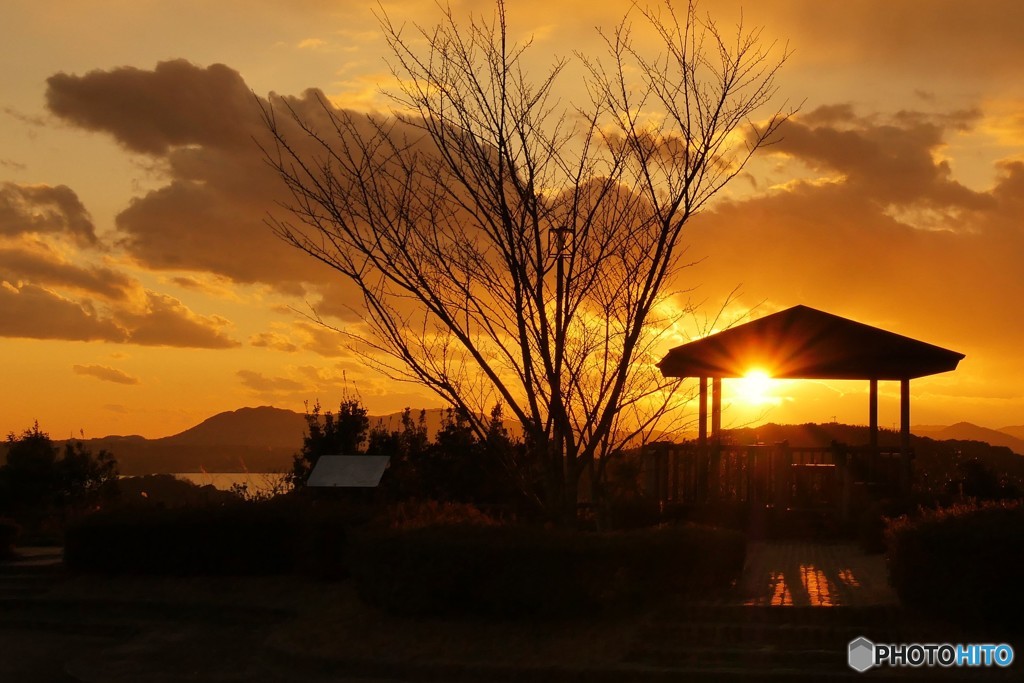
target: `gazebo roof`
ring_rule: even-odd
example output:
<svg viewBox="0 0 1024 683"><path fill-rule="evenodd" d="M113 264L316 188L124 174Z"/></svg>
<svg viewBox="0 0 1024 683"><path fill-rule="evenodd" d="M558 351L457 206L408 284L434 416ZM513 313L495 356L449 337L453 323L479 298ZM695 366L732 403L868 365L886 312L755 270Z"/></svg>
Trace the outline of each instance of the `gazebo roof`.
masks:
<svg viewBox="0 0 1024 683"><path fill-rule="evenodd" d="M965 355L950 350L805 306L799 305L671 349L658 365L665 377L741 377L753 370L761 370L776 378L807 379L866 379L889 380L910 379L954 370Z"/></svg>

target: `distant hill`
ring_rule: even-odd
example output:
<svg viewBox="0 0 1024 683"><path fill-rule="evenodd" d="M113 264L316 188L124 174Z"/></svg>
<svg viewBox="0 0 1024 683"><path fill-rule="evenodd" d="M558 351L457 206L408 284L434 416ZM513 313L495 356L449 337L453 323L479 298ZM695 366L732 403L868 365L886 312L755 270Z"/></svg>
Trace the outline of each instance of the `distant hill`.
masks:
<svg viewBox="0 0 1024 683"><path fill-rule="evenodd" d="M94 451L104 449L114 454L123 475L192 472L283 472L290 469L293 455L300 450L307 420L303 413L268 406L243 408L215 415L178 434L158 439L149 439L139 436L114 436L85 440L85 444ZM913 449L927 460L927 453L952 453L959 457L985 457L1015 468L1017 460L1024 462L1017 454L1024 454L1024 440L1008 432L1018 430L1024 434L1024 426L993 431L967 422L949 426L914 426ZM772 443L786 440L793 446L827 446L834 441L855 445L868 443L868 427L827 423L823 424L783 425L770 424L727 431L737 443ZM371 427L381 423L388 431L401 429L401 412L369 417ZM432 439L442 425L444 412L440 409L425 410L425 423ZM879 433L880 444L885 447L898 447L899 432L883 429ZM508 427L513 436L520 433L518 424ZM413 410L413 419L418 421L419 411Z"/></svg>
<svg viewBox="0 0 1024 683"><path fill-rule="evenodd" d="M128 475L193 472L283 472L291 469L292 458L301 448L307 425L305 413L267 406L243 408L217 414L178 434L157 439L149 439L139 436L110 436L84 440L84 444L94 451L107 450L118 460L120 473ZM401 430L402 411L381 416L368 416L371 429L381 423L388 431ZM439 431L443 423L445 409L424 410L424 423L431 438ZM420 411L414 410L411 417L418 422Z"/></svg>
<svg viewBox="0 0 1024 683"><path fill-rule="evenodd" d="M1024 424L1019 426L1015 426L1001 427L998 431L1008 434L1023 441L1024 441Z"/></svg>
<svg viewBox="0 0 1024 683"><path fill-rule="evenodd" d="M266 406L258 407L248 407L215 415L178 434L153 441L192 446L242 445L263 448L287 447L297 450L301 445L306 423L305 415L294 411Z"/></svg>
<svg viewBox="0 0 1024 683"><path fill-rule="evenodd" d="M995 446L1003 446L1008 448L1019 455L1024 455L1024 427L1008 428L997 430L982 427L966 422L962 422L949 426L913 426L912 433L938 440L980 441ZM1020 431L1023 437L1018 437L1010 431L1015 429Z"/></svg>

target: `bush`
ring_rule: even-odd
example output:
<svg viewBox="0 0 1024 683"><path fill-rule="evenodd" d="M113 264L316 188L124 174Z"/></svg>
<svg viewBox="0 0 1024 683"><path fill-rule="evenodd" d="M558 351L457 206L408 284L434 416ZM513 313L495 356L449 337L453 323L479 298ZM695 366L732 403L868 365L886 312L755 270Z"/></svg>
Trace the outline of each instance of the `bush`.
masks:
<svg viewBox="0 0 1024 683"><path fill-rule="evenodd" d="M332 579L346 576L347 539L350 527L367 525L371 511L347 501L318 500L311 496L290 495L262 501L239 501L219 506L184 506L174 507L126 505L97 512L81 519L67 531L65 541L65 564L74 571L126 574L190 575L265 575L298 572Z"/></svg>
<svg viewBox="0 0 1024 683"><path fill-rule="evenodd" d="M1024 573L1024 505L1019 502L961 505L934 511L923 510L914 518L903 517L890 523L887 535L890 581L906 607L937 617L966 622L987 621L1006 626L1017 624L1024 609L1024 586L1019 579Z"/></svg>
<svg viewBox="0 0 1024 683"><path fill-rule="evenodd" d="M916 505L913 501L898 499L883 499L871 502L865 506L858 516L855 530L858 543L862 550L868 554L879 554L885 552L887 548L887 530L894 519L906 515L915 510L934 509L938 505L933 501L919 501Z"/></svg>
<svg viewBox="0 0 1024 683"><path fill-rule="evenodd" d="M589 534L514 526L467 526L463 525L366 531L353 537L350 569L361 597L371 603L398 614L483 614L508 617L535 615L551 617L572 616L602 609L645 604L668 594L726 586L741 572L745 554L745 539L737 533L692 526L627 533Z"/></svg>
<svg viewBox="0 0 1024 683"><path fill-rule="evenodd" d="M375 520L376 525L392 529L412 529L437 526L495 526L499 522L471 504L428 500L426 501L404 501L387 507L382 515Z"/></svg>
<svg viewBox="0 0 1024 683"><path fill-rule="evenodd" d="M20 534L20 526L12 520L0 517L0 559L8 559L14 556L14 543Z"/></svg>
<svg viewBox="0 0 1024 683"><path fill-rule="evenodd" d="M64 556L66 565L73 570L124 573L184 575L236 575L273 574L291 571L296 553L297 524L293 514L283 506L237 503L219 507L194 507L164 508L127 506L94 514L84 518L66 531Z"/></svg>

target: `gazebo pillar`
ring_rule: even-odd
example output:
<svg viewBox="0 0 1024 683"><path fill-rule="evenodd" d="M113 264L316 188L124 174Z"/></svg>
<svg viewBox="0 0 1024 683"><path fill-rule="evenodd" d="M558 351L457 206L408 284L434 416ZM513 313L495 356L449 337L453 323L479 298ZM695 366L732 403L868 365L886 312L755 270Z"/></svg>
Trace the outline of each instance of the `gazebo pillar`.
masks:
<svg viewBox="0 0 1024 683"><path fill-rule="evenodd" d="M912 473L910 435L910 378L902 378L901 383L901 399L900 404L901 424L900 459L899 484L901 496L910 494Z"/></svg>
<svg viewBox="0 0 1024 683"><path fill-rule="evenodd" d="M698 410L699 420L698 443L702 446L707 445L708 427L707 421L708 415L708 396L707 377L699 377L699 412Z"/></svg>
<svg viewBox="0 0 1024 683"><path fill-rule="evenodd" d="M711 436L712 442L707 457L707 483L709 500L715 500L718 496L720 485L719 479L720 461L721 427L721 417L722 379L715 376L712 380L712 427Z"/></svg>
<svg viewBox="0 0 1024 683"><path fill-rule="evenodd" d="M872 448L878 448L878 379L870 379L869 384L869 443Z"/></svg>
<svg viewBox="0 0 1024 683"><path fill-rule="evenodd" d="M721 416L722 408L721 404L722 394L722 380L719 376L712 379L712 412L711 435L714 441L720 441L721 437Z"/></svg>
<svg viewBox="0 0 1024 683"><path fill-rule="evenodd" d="M905 378L901 380L901 399L900 403L901 411L901 417L900 421L901 427L901 453L906 457L910 451L910 378Z"/></svg>

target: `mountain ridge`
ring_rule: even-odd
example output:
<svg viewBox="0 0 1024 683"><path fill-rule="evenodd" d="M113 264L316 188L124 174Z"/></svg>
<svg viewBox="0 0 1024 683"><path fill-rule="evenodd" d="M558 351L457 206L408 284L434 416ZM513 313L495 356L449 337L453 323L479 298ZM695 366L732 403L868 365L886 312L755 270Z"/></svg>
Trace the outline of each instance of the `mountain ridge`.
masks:
<svg viewBox="0 0 1024 683"><path fill-rule="evenodd" d="M911 431L916 434L938 440L978 441L995 446L1003 446L1008 448L1019 455L1024 455L1024 439L1019 438L1008 432L979 426L968 422L959 422L952 425L940 427L918 426L912 427Z"/></svg>
<svg viewBox="0 0 1024 683"><path fill-rule="evenodd" d="M81 442L94 451L107 450L117 459L122 474L129 475L194 472L281 472L290 470L293 456L301 450L307 427L307 414L271 406L256 406L218 413L179 433L154 439L133 435L128 436L116 435L87 439L70 439ZM400 430L403 411L381 415L367 415L371 429L381 423L388 431ZM425 427L431 438L441 429L446 409L423 409ZM412 410L413 421L419 420L420 410ZM61 446L67 439L54 442Z"/></svg>
<svg viewBox="0 0 1024 683"><path fill-rule="evenodd" d="M190 472L282 472L290 469L293 455L300 451L307 424L305 413L270 406L255 406L218 413L179 433L151 440L137 435L113 435L81 441L95 452L101 449L109 450L118 461L122 473L129 475ZM1003 431L991 429L965 422L952 425L919 425L911 428L915 436L941 441L981 442L996 447L1005 447L1019 455L1024 455L1024 440ZM832 439L830 425L768 425L732 431L741 438L765 441L797 437L827 443ZM371 428L382 423L388 431L401 429L402 411L383 415L368 416ZM424 410L427 430L432 437L440 428L445 410L436 408ZM847 439L861 438L859 431L867 427L835 425ZM882 430L883 441L898 438L898 433ZM413 419L418 421L420 410L412 410ZM510 425L514 434L518 425Z"/></svg>

